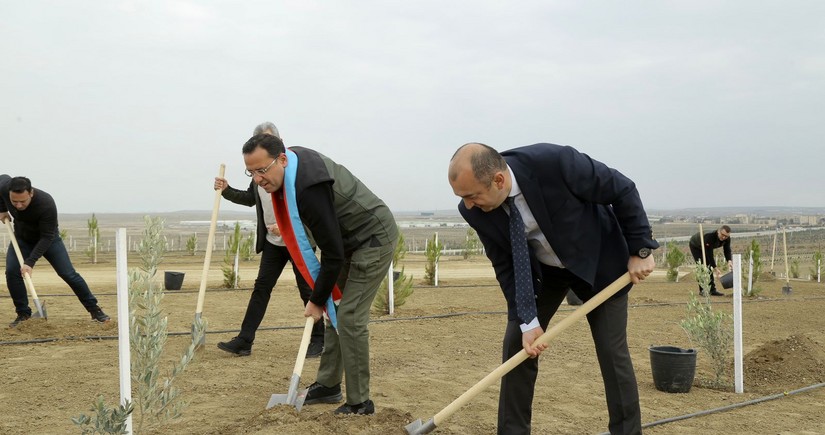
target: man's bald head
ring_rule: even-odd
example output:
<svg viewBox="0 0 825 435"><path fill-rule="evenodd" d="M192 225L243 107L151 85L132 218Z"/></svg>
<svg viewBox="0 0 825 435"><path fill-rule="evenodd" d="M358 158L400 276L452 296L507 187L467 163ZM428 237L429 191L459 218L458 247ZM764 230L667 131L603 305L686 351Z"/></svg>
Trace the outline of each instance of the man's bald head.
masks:
<svg viewBox="0 0 825 435"><path fill-rule="evenodd" d="M493 175L498 172L502 172L506 171L507 166L503 157L494 149L486 144L472 142L463 145L456 151L451 159L448 172L449 181L454 182L462 171L471 170L475 179L487 186L492 180Z"/></svg>

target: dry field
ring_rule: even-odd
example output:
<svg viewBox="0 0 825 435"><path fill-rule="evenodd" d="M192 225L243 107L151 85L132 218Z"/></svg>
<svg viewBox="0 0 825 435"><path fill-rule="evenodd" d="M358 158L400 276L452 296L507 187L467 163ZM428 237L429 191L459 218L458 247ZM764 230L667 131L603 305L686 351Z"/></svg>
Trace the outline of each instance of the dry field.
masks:
<svg viewBox="0 0 825 435"><path fill-rule="evenodd" d="M263 408L272 393L286 393L300 338L301 306L290 270L285 272L277 287L250 357L234 357L214 347L217 342L231 338L239 327L257 266L256 261L242 263L240 290L221 290L220 255L214 254L203 317L209 321L207 343L178 382L189 405L182 418L153 433L260 434L404 434L403 426L417 418L430 418L497 366L500 361L500 341L505 323L504 304L487 259L448 257L441 263L439 288L422 285L423 258L410 256L406 269L416 277L415 294L391 316L374 313L371 328L372 397L378 409L374 417L333 417L334 405L308 405L300 413L279 407L268 411ZM825 381L825 285L792 280L793 294L781 295L782 281L764 282L761 298L744 302L745 394L702 387L714 375L706 356L700 350L696 384L688 394L660 393L653 386L648 349L649 345L691 346L677 322L684 316L686 299L695 286L688 282L666 284L660 272L630 293L629 341L637 372L644 424L774 395ZM77 433L69 418L88 411L97 395L103 394L110 403L118 398L116 319L105 325L94 324L68 289L47 266L35 268L34 278L41 298L47 302L49 321L31 320L16 329L0 328L0 434ZM534 408L534 434L600 433L606 430L606 414L600 375L586 324L581 322L560 335L543 357ZM645 433L660 434L705 433L825 433L825 387L731 410L650 427ZM187 272L182 291L168 291L164 303L172 333L166 349L169 360L176 358L189 342L189 332L196 302L202 259L175 254L166 259L161 269ZM485 391L440 426L438 434L482 434L495 433L497 386ZM82 255L75 258L77 269L88 280L106 312L116 318L114 259L104 254L99 265L88 264ZM319 361L307 359L302 378L303 387L312 382ZM6 320L13 319L12 304L3 285L0 302ZM732 312L731 296L713 299L715 309ZM555 321L569 314L574 307L562 306Z"/></svg>

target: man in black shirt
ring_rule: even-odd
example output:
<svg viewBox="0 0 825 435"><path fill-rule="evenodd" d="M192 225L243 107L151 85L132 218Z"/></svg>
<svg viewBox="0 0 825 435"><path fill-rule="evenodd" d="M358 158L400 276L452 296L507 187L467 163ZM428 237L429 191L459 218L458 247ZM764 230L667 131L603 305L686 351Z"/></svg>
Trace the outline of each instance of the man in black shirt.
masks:
<svg viewBox="0 0 825 435"><path fill-rule="evenodd" d="M15 235L25 264L20 265L11 243L8 248L6 259L6 280L8 289L15 306L17 317L9 326L14 327L31 317L32 311L28 304L28 298L23 278L25 274L31 275L36 262L42 257L46 258L58 274L72 289L80 301L95 321L103 323L111 319L101 309L84 279L74 269L58 231L57 209L52 196L41 190L33 188L29 179L24 177L10 178L3 174L0 178L0 220L7 223L13 216L15 225Z"/></svg>
<svg viewBox="0 0 825 435"><path fill-rule="evenodd" d="M732 270L732 256L730 244L730 236L731 230L729 226L723 225L717 230L705 233L703 236L704 240L704 255L707 261L706 265L709 269L711 273L710 280L710 295L717 296L724 296L724 294L716 290L713 269L717 268L714 255L712 250L722 247L725 258L728 264L728 268ZM694 260L698 263L703 262L703 251L701 245L700 235L698 232L691 237L689 247ZM704 294L703 290L700 286L699 293Z"/></svg>

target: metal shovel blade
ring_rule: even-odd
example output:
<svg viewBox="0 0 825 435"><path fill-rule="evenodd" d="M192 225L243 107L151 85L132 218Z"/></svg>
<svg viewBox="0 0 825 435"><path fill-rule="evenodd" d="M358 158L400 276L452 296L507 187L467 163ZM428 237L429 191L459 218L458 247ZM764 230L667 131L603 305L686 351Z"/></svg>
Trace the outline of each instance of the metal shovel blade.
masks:
<svg viewBox="0 0 825 435"><path fill-rule="evenodd" d="M298 385L300 381L300 376L293 374L291 380L289 389L287 394L272 394L270 399L265 409L270 409L277 405L285 405L283 404L294 406L299 413L308 393L308 389L298 390Z"/></svg>
<svg viewBox="0 0 825 435"><path fill-rule="evenodd" d="M32 313L32 318L40 318L47 319L46 303L43 300L42 302L38 299L34 299L34 303L36 308L36 311Z"/></svg>
<svg viewBox="0 0 825 435"><path fill-rule="evenodd" d="M425 423L424 424L420 418L404 427L409 435L417 435L426 434L432 432L436 427L433 419L432 418Z"/></svg>
<svg viewBox="0 0 825 435"><path fill-rule="evenodd" d="M787 295L791 294L792 290L791 286L787 285L782 287L782 291L783 295Z"/></svg>

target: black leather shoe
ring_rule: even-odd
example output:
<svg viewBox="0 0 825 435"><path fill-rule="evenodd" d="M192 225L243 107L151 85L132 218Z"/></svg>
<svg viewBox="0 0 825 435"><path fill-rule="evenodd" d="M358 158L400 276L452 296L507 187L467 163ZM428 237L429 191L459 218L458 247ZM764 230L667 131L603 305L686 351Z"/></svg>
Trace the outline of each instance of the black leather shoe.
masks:
<svg viewBox="0 0 825 435"><path fill-rule="evenodd" d="M228 342L219 342L217 345L218 348L227 352L240 356L249 356L251 353L251 348L252 344L246 340L237 336Z"/></svg>
<svg viewBox="0 0 825 435"><path fill-rule="evenodd" d="M717 291L711 291L710 294L712 296L724 296L726 295L722 293Z"/></svg>
<svg viewBox="0 0 825 435"><path fill-rule="evenodd" d="M375 413L375 409L373 401L369 399L359 404L353 405L345 404L341 406L334 411L334 414L345 415L353 414L356 415L371 415Z"/></svg>
<svg viewBox="0 0 825 435"><path fill-rule="evenodd" d="M29 320L31 316L29 315L22 314L18 313L16 319L12 322L9 324L9 328L13 328L17 327L20 323L24 321Z"/></svg>
<svg viewBox="0 0 825 435"><path fill-rule="evenodd" d="M324 348L323 343L311 342L308 347L306 355L307 358L315 358L320 357L322 353Z"/></svg>
<svg viewBox="0 0 825 435"><path fill-rule="evenodd" d="M305 399L304 404L308 405L318 403L339 403L343 398L340 385L340 383L332 387L327 387L317 382L316 382L308 387L308 392Z"/></svg>
<svg viewBox="0 0 825 435"><path fill-rule="evenodd" d="M106 315L100 308L97 308L97 309L90 311L91 319L95 321L100 323L104 323L110 320L110 316Z"/></svg>

